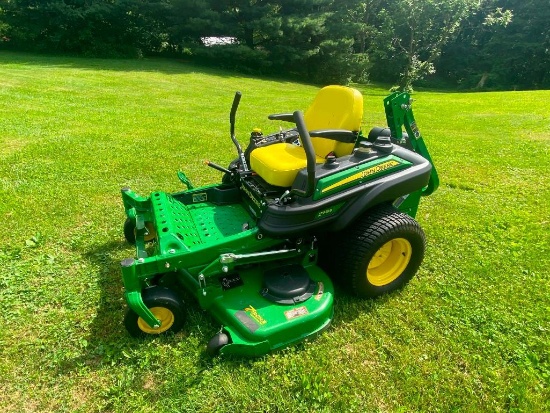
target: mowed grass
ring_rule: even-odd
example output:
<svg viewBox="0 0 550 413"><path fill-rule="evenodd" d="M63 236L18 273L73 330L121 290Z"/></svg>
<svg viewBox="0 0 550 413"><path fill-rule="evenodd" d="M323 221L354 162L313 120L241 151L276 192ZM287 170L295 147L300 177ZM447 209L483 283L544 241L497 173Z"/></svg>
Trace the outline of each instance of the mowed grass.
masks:
<svg viewBox="0 0 550 413"><path fill-rule="evenodd" d="M364 301L339 293L335 300L335 316L331 328L318 338L257 359L210 359L204 355L204 344L220 327L190 299L188 325L178 335L137 341L129 337L122 324L125 310L118 262L134 254L121 235L124 216L119 190L125 185L144 195L155 189L170 191L182 189L175 172L183 169L196 185L218 182L221 174L201 164L205 158L226 166L236 155L229 137L228 113L235 90L244 92L237 118L237 135L244 145L253 126L268 130L279 127L266 119L270 113L306 108L318 90L316 86L247 77L166 60L98 60L48 57L0 52L0 214L3 235L0 241L0 408L1 412L285 412L320 412L490 411L549 412L550 245L550 133L548 109L550 91L457 94L422 91L415 93L415 115L440 175L441 189L422 201L417 218L427 234L428 244L425 260L416 278L403 290L376 300ZM382 100L387 91L377 86L356 85L365 95L364 132L384 122Z"/></svg>

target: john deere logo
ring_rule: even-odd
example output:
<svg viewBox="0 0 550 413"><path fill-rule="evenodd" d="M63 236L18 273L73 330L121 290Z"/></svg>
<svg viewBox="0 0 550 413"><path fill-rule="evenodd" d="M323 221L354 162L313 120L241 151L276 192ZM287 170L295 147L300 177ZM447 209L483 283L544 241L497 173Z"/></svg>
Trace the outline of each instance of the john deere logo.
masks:
<svg viewBox="0 0 550 413"><path fill-rule="evenodd" d="M261 325L265 325L267 322L257 311L252 305L251 305L244 309L244 310L250 317L254 319L257 323Z"/></svg>
<svg viewBox="0 0 550 413"><path fill-rule="evenodd" d="M368 168L349 176L337 182L322 189L321 193L327 192L339 187L368 177L379 173L396 166L401 165L401 163L395 160L390 160Z"/></svg>
<svg viewBox="0 0 550 413"><path fill-rule="evenodd" d="M257 209L261 209L261 204L254 196L251 192L245 185L241 185L241 188L255 205L259 208Z"/></svg>

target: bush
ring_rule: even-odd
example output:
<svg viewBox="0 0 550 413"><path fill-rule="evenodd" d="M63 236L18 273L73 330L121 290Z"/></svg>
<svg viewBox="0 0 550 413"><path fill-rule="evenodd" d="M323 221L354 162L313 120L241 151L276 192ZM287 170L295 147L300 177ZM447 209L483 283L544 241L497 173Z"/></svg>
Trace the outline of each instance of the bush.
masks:
<svg viewBox="0 0 550 413"><path fill-rule="evenodd" d="M224 45L200 46L192 50L192 54L198 62L226 69L235 70L247 73L269 73L272 66L269 60L268 53L262 50L250 49L249 47L237 44L228 44Z"/></svg>

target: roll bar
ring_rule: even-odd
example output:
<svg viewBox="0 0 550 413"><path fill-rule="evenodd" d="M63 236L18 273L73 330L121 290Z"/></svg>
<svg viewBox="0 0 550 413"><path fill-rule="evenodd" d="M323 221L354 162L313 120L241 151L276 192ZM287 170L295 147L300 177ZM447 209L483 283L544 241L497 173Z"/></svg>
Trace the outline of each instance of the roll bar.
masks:
<svg viewBox="0 0 550 413"><path fill-rule="evenodd" d="M294 121L297 127L299 133L301 144L305 151L307 163L307 185L305 190L293 188L290 193L303 197L308 197L313 194L315 185L315 177L316 157L314 148L304 120L303 113L300 111L295 111L293 114Z"/></svg>

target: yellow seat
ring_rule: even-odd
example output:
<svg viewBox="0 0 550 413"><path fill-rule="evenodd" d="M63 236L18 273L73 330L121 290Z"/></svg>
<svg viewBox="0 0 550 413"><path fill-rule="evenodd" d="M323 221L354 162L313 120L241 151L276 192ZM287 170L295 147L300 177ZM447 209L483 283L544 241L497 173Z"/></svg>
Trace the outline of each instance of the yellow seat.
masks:
<svg viewBox="0 0 550 413"><path fill-rule="evenodd" d="M332 85L322 88L318 93L313 102L304 115L305 124L309 131L325 129L343 129L358 132L360 128L363 112L363 97L358 90L348 87ZM250 155L251 168L267 182L272 185L286 187L291 186L300 170L306 167L307 163L305 152L302 147L286 143L279 143L255 149ZM311 139L315 151L317 163L323 163L327 155L332 152L338 157L351 154L355 143L343 143L332 139L316 137Z"/></svg>

